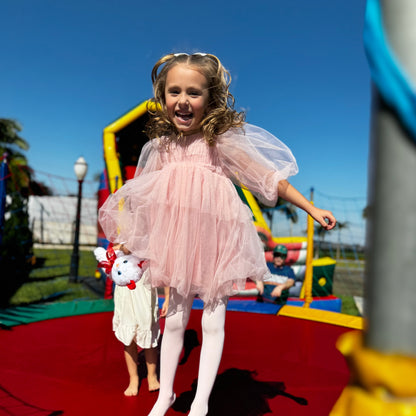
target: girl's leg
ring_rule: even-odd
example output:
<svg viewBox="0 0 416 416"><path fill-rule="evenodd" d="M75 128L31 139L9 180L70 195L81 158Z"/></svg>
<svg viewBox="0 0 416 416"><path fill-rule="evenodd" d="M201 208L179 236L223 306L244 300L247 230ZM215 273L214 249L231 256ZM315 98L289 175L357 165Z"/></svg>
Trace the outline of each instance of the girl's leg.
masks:
<svg viewBox="0 0 416 416"><path fill-rule="evenodd" d="M202 317L202 324L203 338L201 350L197 388L195 397L190 410L189 416L205 416L208 412L208 402L216 378L222 355L224 339L224 329L226 310L228 297L216 307L213 311L204 309Z"/></svg>
<svg viewBox="0 0 416 416"><path fill-rule="evenodd" d="M147 373L148 385L149 391L157 391L159 388L159 382L157 378L157 374L156 370L157 366L157 348L149 348L144 350L145 357L147 369Z"/></svg>
<svg viewBox="0 0 416 416"><path fill-rule="evenodd" d="M138 370L137 371L138 352L136 343L134 341L128 346L124 346L124 353L126 364L130 379L129 385L125 391L124 390L124 395L129 396L134 396L138 394L139 381Z"/></svg>
<svg viewBox="0 0 416 416"><path fill-rule="evenodd" d="M161 348L160 379L160 387L158 399L148 416L164 416L166 412L173 403L176 397L173 391L174 380L180 356L183 346L184 334L189 318L193 300L193 296L186 298L180 297L172 288L170 292L169 311L181 302L181 310L174 313L168 313L166 319Z"/></svg>

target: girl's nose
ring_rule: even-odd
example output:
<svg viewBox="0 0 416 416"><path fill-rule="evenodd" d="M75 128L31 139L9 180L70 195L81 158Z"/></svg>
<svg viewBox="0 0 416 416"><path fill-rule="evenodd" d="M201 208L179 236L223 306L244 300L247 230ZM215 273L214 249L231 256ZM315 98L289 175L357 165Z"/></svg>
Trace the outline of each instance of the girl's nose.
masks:
<svg viewBox="0 0 416 416"><path fill-rule="evenodd" d="M188 97L187 99L186 95L182 94L179 96L178 103L181 105L185 105L189 104Z"/></svg>

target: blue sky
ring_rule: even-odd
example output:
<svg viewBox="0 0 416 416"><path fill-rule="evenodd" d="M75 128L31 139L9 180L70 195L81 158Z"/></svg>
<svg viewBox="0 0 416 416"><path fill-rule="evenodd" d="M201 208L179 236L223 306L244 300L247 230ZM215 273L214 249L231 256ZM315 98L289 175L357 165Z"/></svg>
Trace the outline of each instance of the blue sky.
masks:
<svg viewBox="0 0 416 416"><path fill-rule="evenodd" d="M233 79L231 89L236 99L236 108L247 112L247 121L271 131L290 147L297 159L301 171L290 182L305 194L312 186L319 192L341 198L365 198L367 187L367 169L371 87L369 71L364 53L362 37L365 5L363 0L275 0L251 2L213 0L208 2L190 1L76 0L3 0L0 5L2 20L0 31L2 58L0 62L0 117L17 119L23 126L22 136L31 144L28 153L29 164L36 170L70 178L74 178L73 163L82 154L89 164L88 180L103 169L102 131L104 127L151 95L150 71L159 57L170 52L209 52L217 55L230 71Z"/></svg>

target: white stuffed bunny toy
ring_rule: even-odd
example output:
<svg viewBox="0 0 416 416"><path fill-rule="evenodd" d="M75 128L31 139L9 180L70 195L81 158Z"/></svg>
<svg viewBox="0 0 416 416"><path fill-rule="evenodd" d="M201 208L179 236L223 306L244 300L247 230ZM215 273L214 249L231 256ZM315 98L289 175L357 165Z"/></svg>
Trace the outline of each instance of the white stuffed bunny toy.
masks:
<svg viewBox="0 0 416 416"><path fill-rule="evenodd" d="M98 266L102 268L105 273L114 281L114 283L120 286L126 286L131 290L135 289L137 283L141 278L145 269L145 260L142 260L131 254L126 255L121 251L116 251L111 247L106 250L102 247L98 247L94 250L94 254L98 262Z"/></svg>

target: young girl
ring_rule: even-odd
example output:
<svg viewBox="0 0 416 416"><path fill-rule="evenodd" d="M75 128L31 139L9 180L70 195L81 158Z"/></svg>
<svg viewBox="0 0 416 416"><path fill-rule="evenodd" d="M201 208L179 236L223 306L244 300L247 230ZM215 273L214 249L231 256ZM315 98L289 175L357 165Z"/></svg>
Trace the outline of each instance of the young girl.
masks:
<svg viewBox="0 0 416 416"><path fill-rule="evenodd" d="M124 355L129 376L129 384L127 388L123 393L127 396L137 396L140 382L138 372L138 346L144 350L147 372L148 387L149 391L157 391L159 388L159 383L156 372L158 355L157 350L158 341L160 334L158 301L157 290L151 287L148 271L144 271L141 279L136 283L136 288L132 290L124 286L115 285L114 296L114 306L113 329L118 340L124 344ZM166 316L169 300L168 291L165 287L165 300L159 314L162 317ZM115 246L114 249L120 249L120 246Z"/></svg>
<svg viewBox="0 0 416 416"><path fill-rule="evenodd" d="M170 286L170 299L161 349L160 389L158 398L149 416L163 416L175 400L173 385L186 327L195 294L203 300L202 328L203 336L196 394L189 415L198 416L207 414L209 398L219 366L223 347L225 314L228 296L244 288L247 277L257 281L261 292L263 279L269 275L262 245L253 224L250 210L240 199L233 184L246 187L265 204L274 206L279 195L308 213L326 229L332 229L337 222L331 212L314 207L285 179L297 172L296 161L288 148L272 135L258 127L245 124L243 114L233 110L234 100L229 90L230 75L216 56L209 54L170 54L161 58L154 67L152 73L156 110L152 112L148 132L151 139L142 150L135 178L129 181L105 202L99 213L100 221L108 239L114 242L124 242L124 246L139 257L149 259L149 270L152 286Z"/></svg>

